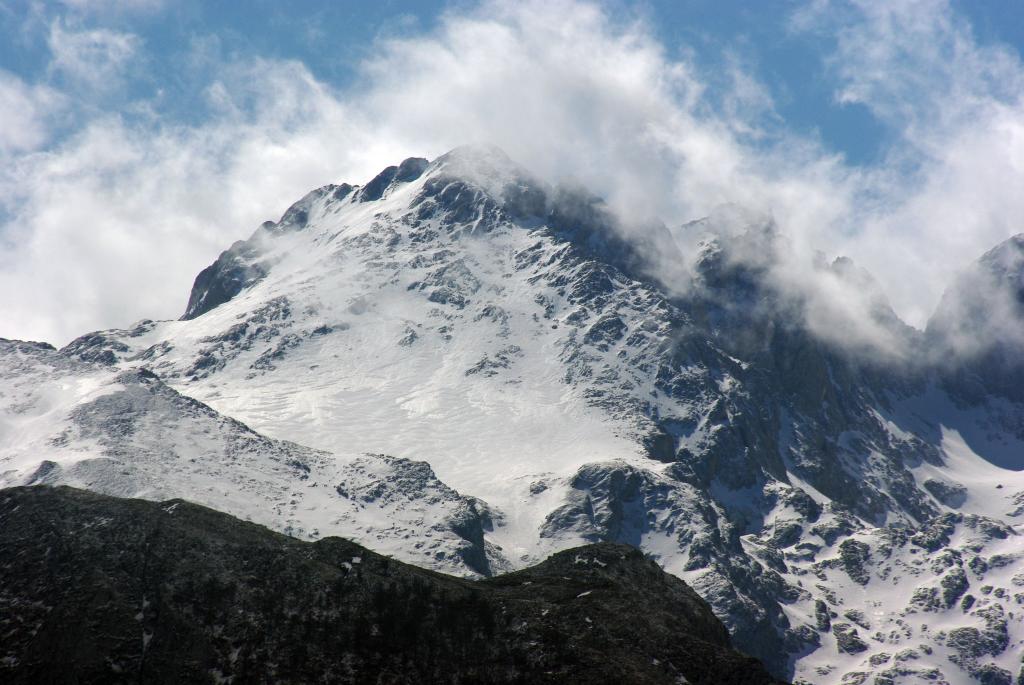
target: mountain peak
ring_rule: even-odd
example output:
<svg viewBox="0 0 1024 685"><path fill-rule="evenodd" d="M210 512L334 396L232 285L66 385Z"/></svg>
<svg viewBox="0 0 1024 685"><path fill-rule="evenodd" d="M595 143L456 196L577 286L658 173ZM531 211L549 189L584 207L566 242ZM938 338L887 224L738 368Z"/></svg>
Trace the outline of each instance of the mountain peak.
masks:
<svg viewBox="0 0 1024 685"><path fill-rule="evenodd" d="M474 222L480 216L499 209L504 216L517 220L528 220L546 215L551 192L549 188L496 146L478 144L458 147L432 161L423 173L423 187L413 206L436 205L454 222Z"/></svg>
<svg viewBox="0 0 1024 685"><path fill-rule="evenodd" d="M1013 236L992 248L978 259L976 264L997 280L1013 286L1019 291L1024 290L1024 232Z"/></svg>
<svg viewBox="0 0 1024 685"><path fill-rule="evenodd" d="M508 155L503 149L495 145L487 143L473 143L458 146L438 157L430 164L436 168L448 167L452 168L460 165L475 166L489 166L495 168L516 169L520 168Z"/></svg>
<svg viewBox="0 0 1024 685"><path fill-rule="evenodd" d="M961 329L962 337L994 339L1020 338L1019 321L1024 313L1024 234L1017 234L990 249L963 271L945 293L928 326L933 333L940 332L947 335L955 329ZM987 336L979 335L984 330Z"/></svg>
<svg viewBox="0 0 1024 685"><path fill-rule="evenodd" d="M499 147L489 144L470 144L457 147L442 155L431 162L426 172L429 175L443 177L455 177L477 186L493 195L499 195L508 183L527 182L534 185L538 183L527 170L514 161Z"/></svg>

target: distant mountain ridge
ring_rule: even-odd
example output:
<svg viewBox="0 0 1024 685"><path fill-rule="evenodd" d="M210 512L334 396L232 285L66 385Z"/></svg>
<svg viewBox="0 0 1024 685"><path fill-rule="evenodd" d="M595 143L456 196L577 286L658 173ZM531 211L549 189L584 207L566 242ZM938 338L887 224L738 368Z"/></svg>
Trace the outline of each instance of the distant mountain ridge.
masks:
<svg viewBox="0 0 1024 685"><path fill-rule="evenodd" d="M364 186L325 185L224 253L197 278L183 319L90 334L51 354L110 376L143 368L162 384L272 441L302 444L320 460L307 479L282 492L221 508L306 535L343 534L415 563L481 576L520 567L577 544L607 540L639 546L702 595L728 627L738 647L764 660L778 676L814 683L954 681L1003 682L1021 670L1013 645L1024 639L1012 563L1024 554L1018 523L1024 503L1024 410L1014 382L1018 358L1012 330L996 350L963 350L959 301L978 311L977 297L1014 281L1013 238L979 263L998 265L1005 277L958 280L924 333L903 325L867 274L845 259L815 266L872 294L872 323L906 344L906 356L874 356L843 346L841 330L825 338L807 327L809 302L771 279L772 254L785 248L784 232L767 218L732 209L676 229L654 226L638 241L598 200L582 192L548 187L494 148L468 147L429 161L413 158L387 169ZM15 446L0 444L3 484L27 483L42 457L14 462ZM105 481L74 484L138 496L152 496L109 470ZM662 263L685 266L689 288L666 288ZM426 480L379 471L428 461ZM29 416L42 401L26 390L8 402ZM57 435L74 418L36 412ZM48 457L59 465L78 443L70 440ZM25 366L14 366L5 383L26 377ZM352 479L370 489L353 498ZM191 496L184 480L172 496ZM218 464L224 449L203 452ZM369 492L378 480L389 494ZM216 481L234 478L227 465Z"/></svg>

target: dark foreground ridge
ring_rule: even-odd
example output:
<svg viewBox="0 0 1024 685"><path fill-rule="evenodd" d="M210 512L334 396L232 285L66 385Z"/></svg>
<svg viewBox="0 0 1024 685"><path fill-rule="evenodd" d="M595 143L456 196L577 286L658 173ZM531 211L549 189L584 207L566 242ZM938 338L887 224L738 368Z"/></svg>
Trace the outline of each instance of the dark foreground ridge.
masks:
<svg viewBox="0 0 1024 685"><path fill-rule="evenodd" d="M731 649L725 628L690 588L629 546L605 543L565 551L530 569L482 581L463 580L400 563L339 538L302 542L180 499L161 503L110 497L70 488L39 486L0 490L0 681L7 683L218 682L487 683L701 683L754 685L775 682L757 661Z"/></svg>

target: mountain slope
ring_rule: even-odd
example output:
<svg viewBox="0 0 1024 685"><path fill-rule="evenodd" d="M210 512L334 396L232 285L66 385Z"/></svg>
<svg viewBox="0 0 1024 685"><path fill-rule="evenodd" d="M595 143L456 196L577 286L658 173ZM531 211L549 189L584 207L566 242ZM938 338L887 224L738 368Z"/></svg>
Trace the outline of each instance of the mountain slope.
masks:
<svg viewBox="0 0 1024 685"><path fill-rule="evenodd" d="M180 500L157 503L111 498L71 488L11 488L0 493L0 547L14 554L0 568L0 623L4 636L0 666L4 682L187 682L236 680L244 682L482 682L673 683L758 685L775 682L756 661L731 650L725 629L694 592L633 549L608 543L566 551L535 567L487 581L471 582L401 564L338 537L307 544Z"/></svg>
<svg viewBox="0 0 1024 685"><path fill-rule="evenodd" d="M490 524L485 503L459 494L438 480L427 464L379 455L337 455L266 437L173 390L145 369L124 371L112 366L74 358L86 356L79 347L75 355L60 354L46 345L0 340L0 485L68 484L111 495L162 499L180 496L242 516L304 539L342 533L409 560L459 572L485 574L506 567L499 554L488 557L482 527ZM405 542L415 533L420 543L414 548Z"/></svg>

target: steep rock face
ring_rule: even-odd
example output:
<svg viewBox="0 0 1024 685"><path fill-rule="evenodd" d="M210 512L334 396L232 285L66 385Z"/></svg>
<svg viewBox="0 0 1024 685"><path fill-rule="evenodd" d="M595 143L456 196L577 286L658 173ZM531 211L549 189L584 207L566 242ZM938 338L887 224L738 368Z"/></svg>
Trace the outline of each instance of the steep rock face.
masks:
<svg viewBox="0 0 1024 685"><path fill-rule="evenodd" d="M196 278L183 319L192 319L228 301L244 289L253 285L266 275L266 266L257 261L261 254L257 240L251 239L245 242L239 240L219 256L216 262L202 271Z"/></svg>
<svg viewBox="0 0 1024 685"><path fill-rule="evenodd" d="M43 487L0 490L0 548L13 553L0 568L0 623L4 636L0 666L4 682L191 682L230 679L247 682L484 682L673 683L757 685L775 682L757 661L731 649L726 629L694 591L631 548L607 543L562 552L537 566L488 581L472 582L407 566L338 537L307 544L178 499L159 503L111 498L73 489Z"/></svg>
<svg viewBox="0 0 1024 685"><path fill-rule="evenodd" d="M549 514L541 529L541 538L574 539L590 542L615 541L646 547L671 564L667 567L693 584L731 627L733 638L747 649L764 653L780 647L780 635L789 635L799 645L802 636L791 628L790 621L779 607L780 597L795 598L799 591L788 587L777 569L750 556L743 548L740 533L730 521L728 512L686 474L681 464L673 464L660 475L620 462L587 464L572 477L567 502ZM676 550L686 551L686 558L678 558Z"/></svg>
<svg viewBox="0 0 1024 685"><path fill-rule="evenodd" d="M196 318L92 334L61 353L130 369L144 366L179 391L272 437L330 452L341 464L366 451L429 463L438 480L489 503L485 509L465 504L472 520L450 526L477 551L456 557L480 570L480 540L491 569L528 564L556 550L599 539L638 545L705 596L743 649L764 659L777 673L820 684L872 678L977 677L987 668L1012 669L1010 650L963 659L934 624L978 629L979 617L955 602L963 579L952 569L933 578L921 555L949 550L967 559L1010 554L1018 545L1015 533L999 539L976 531L1014 523L1024 504L1024 411L1011 394L986 399L984 375L956 385L926 363L935 339L903 326L868 277L845 259L811 266L869 292L872 324L910 355L873 355L811 332L814 301L780 285L772 266L786 249L784 234L769 220L731 209L675 230L653 227L636 240L592 196L546 187L494 149L462 148L431 162L391 167L365 187L327 186L306 196L280 220L257 231L263 276ZM988 570L976 577L964 570L969 593L986 613L1012 599L1010 578ZM403 526L406 555L433 539ZM977 595L980 578L1003 594ZM1022 630L1018 619L1006 619L1011 640ZM450 554L424 562L448 569Z"/></svg>

